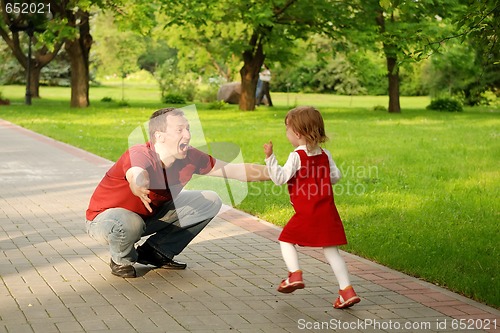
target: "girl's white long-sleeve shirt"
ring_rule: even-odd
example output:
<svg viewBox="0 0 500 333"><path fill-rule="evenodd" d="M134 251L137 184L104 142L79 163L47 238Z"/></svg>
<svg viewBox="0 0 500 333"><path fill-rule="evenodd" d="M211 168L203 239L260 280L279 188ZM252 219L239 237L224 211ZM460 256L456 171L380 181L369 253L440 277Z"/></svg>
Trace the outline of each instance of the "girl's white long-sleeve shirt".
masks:
<svg viewBox="0 0 500 333"><path fill-rule="evenodd" d="M267 158L265 160L271 179L276 185L281 185L287 183L295 174L299 170L301 166L300 155L295 151L304 150L308 156L313 156L321 154L321 150L319 147L313 151L309 152L304 144L297 147L294 151L290 153L288 159L284 165L285 166L280 166L274 154ZM325 149L322 150L328 155L330 170L330 177L332 185L338 182L341 177L340 171L337 167L329 151Z"/></svg>

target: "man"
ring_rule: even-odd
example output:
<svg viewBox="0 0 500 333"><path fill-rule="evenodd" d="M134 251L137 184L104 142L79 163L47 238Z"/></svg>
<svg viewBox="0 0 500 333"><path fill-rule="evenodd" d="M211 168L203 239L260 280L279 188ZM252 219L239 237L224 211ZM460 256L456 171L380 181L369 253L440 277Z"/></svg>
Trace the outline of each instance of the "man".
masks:
<svg viewBox="0 0 500 333"><path fill-rule="evenodd" d="M259 78L257 87L256 100L256 105L258 106L263 103L264 99L264 96L267 100L267 105L272 107L273 105L270 94L270 90L271 72L269 68L265 63L262 67L262 71L259 74Z"/></svg>
<svg viewBox="0 0 500 333"><path fill-rule="evenodd" d="M190 191L182 189L194 174L228 178L244 181L270 180L265 165L243 163L239 164L228 163L214 158L189 145L191 138L189 123L182 110L174 108L165 108L154 112L149 121L149 142L130 147L107 172L93 193L86 213L87 231L91 237L109 246L111 258L110 265L112 274L125 278L136 277L134 262L166 269L185 269L187 265L172 259L177 255L190 243L217 214L222 204L218 195L211 191ZM150 236L147 241L136 249L135 244L144 236Z"/></svg>

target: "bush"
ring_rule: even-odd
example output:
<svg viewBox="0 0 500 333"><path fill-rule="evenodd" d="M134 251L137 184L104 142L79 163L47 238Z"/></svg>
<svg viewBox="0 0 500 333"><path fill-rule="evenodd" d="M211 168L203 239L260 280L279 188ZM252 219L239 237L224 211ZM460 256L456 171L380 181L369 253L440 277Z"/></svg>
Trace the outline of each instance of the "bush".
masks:
<svg viewBox="0 0 500 333"><path fill-rule="evenodd" d="M219 110L223 109L226 105L226 104L222 99L221 101L217 101L213 102L208 105L208 109L213 110Z"/></svg>
<svg viewBox="0 0 500 333"><path fill-rule="evenodd" d="M381 111L386 112L388 111L387 108L381 105L377 105L373 107L373 111Z"/></svg>
<svg viewBox="0 0 500 333"><path fill-rule="evenodd" d="M495 107L499 107L500 105L500 98L498 97L497 96L495 92L491 90L488 90L481 94L482 102L483 105L486 105Z"/></svg>
<svg viewBox="0 0 500 333"><path fill-rule="evenodd" d="M178 68L177 63L174 59L166 60L155 72L154 75L160 87L162 99L165 103L169 103L180 104L185 103L186 100L193 101L197 92L197 74L182 71ZM170 98L174 98L176 102L175 103L170 101L165 102L166 98L168 101ZM178 96L181 96L183 101L179 102Z"/></svg>
<svg viewBox="0 0 500 333"><path fill-rule="evenodd" d="M10 104L10 100L9 100L5 98L4 97L2 91L0 91L0 105L8 105Z"/></svg>
<svg viewBox="0 0 500 333"><path fill-rule="evenodd" d="M110 97L103 97L101 100L101 102L107 102L105 103L111 102L114 100Z"/></svg>
<svg viewBox="0 0 500 333"><path fill-rule="evenodd" d="M442 111L455 112L462 112L463 110L462 104L458 101L450 98L442 98L440 99L436 99L432 101L431 102L426 108L430 110Z"/></svg>
<svg viewBox="0 0 500 333"><path fill-rule="evenodd" d="M196 94L196 99L203 103L209 103L216 102L217 100L217 96L220 85L224 82L219 82L222 80L216 80L218 81L213 80L215 81L209 83L208 85L204 85L200 88L198 90Z"/></svg>
<svg viewBox="0 0 500 333"><path fill-rule="evenodd" d="M197 100L198 100L203 103L209 103L216 102L217 100L217 91L205 90L199 90L196 96Z"/></svg>
<svg viewBox="0 0 500 333"><path fill-rule="evenodd" d="M116 104L120 107L129 107L130 105L126 100L122 100L120 101Z"/></svg>
<svg viewBox="0 0 500 333"><path fill-rule="evenodd" d="M179 94L173 93L172 93L165 95L163 98L163 103L168 104L185 104L186 102L186 100L184 96Z"/></svg>

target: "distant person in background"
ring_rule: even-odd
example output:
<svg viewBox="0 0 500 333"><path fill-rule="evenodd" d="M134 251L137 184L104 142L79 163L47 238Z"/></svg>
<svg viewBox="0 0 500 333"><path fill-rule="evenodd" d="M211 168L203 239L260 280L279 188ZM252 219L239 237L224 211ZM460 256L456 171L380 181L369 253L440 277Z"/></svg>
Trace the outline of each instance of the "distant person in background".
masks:
<svg viewBox="0 0 500 333"><path fill-rule="evenodd" d="M264 103L264 96L267 100L267 105L269 106L273 106L269 90L269 86L271 79L271 72L265 63L262 68L262 70L259 74L259 79L257 87L256 98L256 105L258 106Z"/></svg>

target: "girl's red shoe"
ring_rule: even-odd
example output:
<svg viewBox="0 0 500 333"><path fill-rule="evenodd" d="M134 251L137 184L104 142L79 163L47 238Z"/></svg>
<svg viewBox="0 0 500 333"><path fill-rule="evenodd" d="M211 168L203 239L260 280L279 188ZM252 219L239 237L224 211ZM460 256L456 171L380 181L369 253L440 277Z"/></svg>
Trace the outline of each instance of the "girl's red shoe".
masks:
<svg viewBox="0 0 500 333"><path fill-rule="evenodd" d="M282 293L290 293L296 290L297 289L302 289L306 286L305 285L302 279L302 270L298 270L294 272L289 272L289 274L288 278L282 281L279 286L277 290Z"/></svg>
<svg viewBox="0 0 500 333"><path fill-rule="evenodd" d="M342 290L339 290L339 297L338 297L333 305L335 309L342 309L350 307L357 303L359 303L361 300L357 295L354 290L352 286L349 286Z"/></svg>

